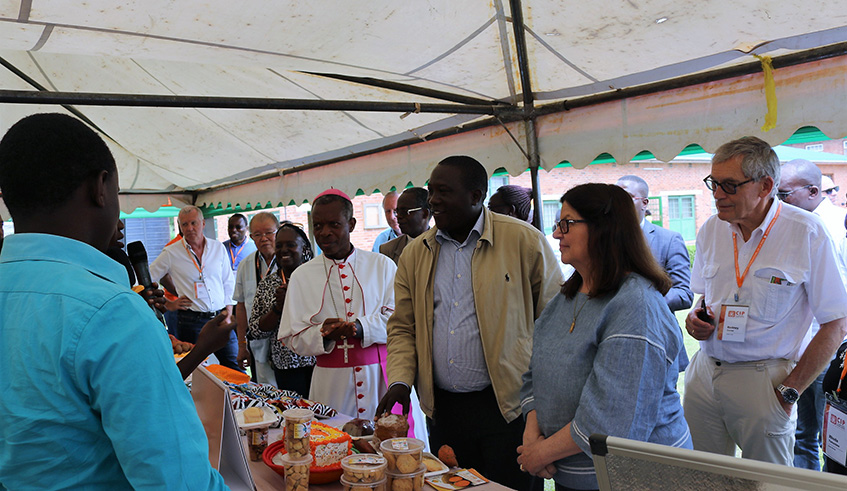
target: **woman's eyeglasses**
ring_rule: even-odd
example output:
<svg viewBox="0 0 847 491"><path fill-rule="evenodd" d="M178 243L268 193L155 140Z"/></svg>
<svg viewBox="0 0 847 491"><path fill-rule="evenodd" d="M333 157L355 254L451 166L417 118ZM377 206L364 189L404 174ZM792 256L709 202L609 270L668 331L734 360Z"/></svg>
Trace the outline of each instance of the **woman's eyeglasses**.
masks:
<svg viewBox="0 0 847 491"><path fill-rule="evenodd" d="M563 219L555 222L555 227L559 229L562 234L567 234L569 231L570 225L576 223L586 223L589 221L585 220Z"/></svg>

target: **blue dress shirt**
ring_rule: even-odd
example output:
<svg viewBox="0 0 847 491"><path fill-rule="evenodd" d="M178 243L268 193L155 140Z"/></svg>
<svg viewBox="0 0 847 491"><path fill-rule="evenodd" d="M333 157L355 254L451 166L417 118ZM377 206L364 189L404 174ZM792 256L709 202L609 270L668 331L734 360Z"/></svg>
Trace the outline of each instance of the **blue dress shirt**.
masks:
<svg viewBox="0 0 847 491"><path fill-rule="evenodd" d="M375 252L379 253L379 246L399 236L394 230L389 227L385 230L380 233L376 238L372 247L372 252Z"/></svg>
<svg viewBox="0 0 847 491"><path fill-rule="evenodd" d="M143 299L126 286L126 272L122 266L86 243L58 236L39 234L16 234L6 239L0 260L0 458L0 489L226 489L220 474L209 466L207 440L190 395L175 364L167 334Z"/></svg>
<svg viewBox="0 0 847 491"><path fill-rule="evenodd" d="M232 267L232 271L236 272L241 261L257 250L254 242L250 238L246 238L244 242L239 246L234 246L230 240L224 241L223 243L227 253L227 257L229 262Z"/></svg>

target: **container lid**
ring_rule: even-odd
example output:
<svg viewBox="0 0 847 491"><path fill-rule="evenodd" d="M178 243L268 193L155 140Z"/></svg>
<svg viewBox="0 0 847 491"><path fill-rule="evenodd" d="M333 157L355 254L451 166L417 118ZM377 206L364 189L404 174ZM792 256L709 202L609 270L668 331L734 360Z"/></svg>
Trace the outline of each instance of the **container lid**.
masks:
<svg viewBox="0 0 847 491"><path fill-rule="evenodd" d="M417 470L412 473L405 474L396 472L386 471L386 474L392 477L397 479L402 478L410 478L415 477L421 475L425 473L427 469L425 464L420 464Z"/></svg>
<svg viewBox="0 0 847 491"><path fill-rule="evenodd" d="M294 408L286 410L282 413L283 417L287 420L308 421L312 420L314 417L314 412L308 409L302 408Z"/></svg>
<svg viewBox="0 0 847 491"><path fill-rule="evenodd" d="M356 488L364 487L365 488L376 488L381 486L385 483L386 479L385 477L377 481L370 483L356 482L348 481L342 476L340 479L341 484L349 486Z"/></svg>
<svg viewBox="0 0 847 491"><path fill-rule="evenodd" d="M278 460L281 463L277 465L310 465L313 459L312 455L308 454L303 457L297 457L299 458L292 457L287 453L283 454L280 454Z"/></svg>
<svg viewBox="0 0 847 491"><path fill-rule="evenodd" d="M354 454L342 458L341 462L342 468L347 468L366 471L371 470L378 469L387 465L387 460L382 456L375 454Z"/></svg>
<svg viewBox="0 0 847 491"><path fill-rule="evenodd" d="M415 438L405 437L399 437L385 440L380 443L380 450L392 453L409 453L422 451L426 444L421 440Z"/></svg>

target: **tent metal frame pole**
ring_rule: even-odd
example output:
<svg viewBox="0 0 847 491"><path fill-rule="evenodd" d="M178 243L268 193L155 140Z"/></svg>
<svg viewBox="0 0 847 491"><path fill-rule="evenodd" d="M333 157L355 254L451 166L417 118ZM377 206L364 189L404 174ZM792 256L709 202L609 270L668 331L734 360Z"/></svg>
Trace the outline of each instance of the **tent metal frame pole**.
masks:
<svg viewBox="0 0 847 491"><path fill-rule="evenodd" d="M540 160L538 140L535 121L534 97L532 89L522 10L521 0L510 0L510 6L517 56L524 106L524 127L527 140L527 151L529 159L529 167L531 180L533 207L533 218L532 222L538 230L544 231L542 210L543 204L541 197L539 174Z"/></svg>
<svg viewBox="0 0 847 491"><path fill-rule="evenodd" d="M499 105L439 104L429 103L329 100L272 98L219 97L203 96L183 96L144 94L113 94L74 92L52 92L2 89L0 93L0 103L29 104L55 104L60 105L146 107L228 109L356 111L415 113L473 114L478 115L503 115L517 110Z"/></svg>

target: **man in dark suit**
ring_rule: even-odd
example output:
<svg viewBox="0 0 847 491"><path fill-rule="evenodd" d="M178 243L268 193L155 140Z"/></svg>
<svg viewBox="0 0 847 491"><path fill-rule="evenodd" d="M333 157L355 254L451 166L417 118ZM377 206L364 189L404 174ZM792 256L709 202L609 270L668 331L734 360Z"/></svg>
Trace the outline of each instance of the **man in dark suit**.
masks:
<svg viewBox="0 0 847 491"><path fill-rule="evenodd" d="M379 246L379 252L389 257L397 264L400 256L407 244L430 228L429 223L431 215L428 203L428 190L418 187L405 189L397 200L396 211L397 221L402 235Z"/></svg>
<svg viewBox="0 0 847 491"><path fill-rule="evenodd" d="M669 308L672 312L691 308L693 300L693 293L690 288L690 261L688 252L681 234L660 227L645 219L647 209L649 202L649 188L647 183L640 177L633 175L627 175L620 178L616 184L628 192L632 197L635 208L647 241L657 262L665 269L672 281L672 288L664 295ZM680 369L684 370L688 363L688 356L683 349L680 354Z"/></svg>

